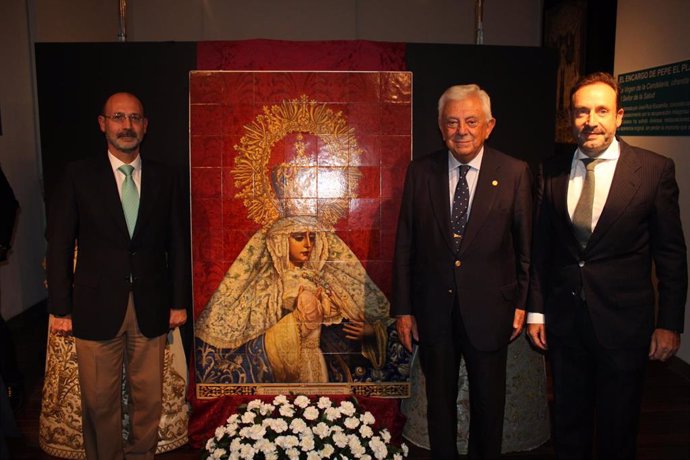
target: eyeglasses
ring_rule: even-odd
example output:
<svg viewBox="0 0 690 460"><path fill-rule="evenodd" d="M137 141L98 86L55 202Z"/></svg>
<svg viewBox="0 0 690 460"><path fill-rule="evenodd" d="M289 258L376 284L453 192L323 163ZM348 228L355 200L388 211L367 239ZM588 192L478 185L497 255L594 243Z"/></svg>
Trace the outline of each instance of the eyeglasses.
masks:
<svg viewBox="0 0 690 460"><path fill-rule="evenodd" d="M103 114L103 117L111 120L116 123L121 124L127 119L133 124L139 124L144 120L144 116L140 114L136 113L132 113L128 115L118 112L111 115L107 115Z"/></svg>

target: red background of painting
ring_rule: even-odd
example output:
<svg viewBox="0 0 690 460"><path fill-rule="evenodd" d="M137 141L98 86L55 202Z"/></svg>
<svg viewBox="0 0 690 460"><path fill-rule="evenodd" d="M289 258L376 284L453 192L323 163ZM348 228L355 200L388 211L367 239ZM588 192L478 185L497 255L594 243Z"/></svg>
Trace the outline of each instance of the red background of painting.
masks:
<svg viewBox="0 0 690 460"><path fill-rule="evenodd" d="M349 126L353 128L359 146L363 151L359 168L363 175L357 190L357 198L351 200L347 214L336 223L336 231L361 261L370 276L386 295L390 295L394 240L405 170L411 156L412 78L410 72L214 72L198 71L190 74L190 159L192 218L192 247L195 315L201 311L233 261L260 225L247 218L247 212L242 200L235 197L237 192L231 172L237 152L233 149L244 133L243 127L253 121L263 108L305 95L342 113Z"/></svg>

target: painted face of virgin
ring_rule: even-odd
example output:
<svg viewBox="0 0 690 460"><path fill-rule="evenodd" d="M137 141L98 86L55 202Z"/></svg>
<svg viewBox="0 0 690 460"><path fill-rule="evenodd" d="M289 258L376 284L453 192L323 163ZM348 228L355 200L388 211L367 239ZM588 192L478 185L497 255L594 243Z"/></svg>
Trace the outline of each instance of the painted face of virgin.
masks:
<svg viewBox="0 0 690 460"><path fill-rule="evenodd" d="M316 241L316 233L312 232L294 232L289 235L289 261L296 266L301 267L309 258Z"/></svg>

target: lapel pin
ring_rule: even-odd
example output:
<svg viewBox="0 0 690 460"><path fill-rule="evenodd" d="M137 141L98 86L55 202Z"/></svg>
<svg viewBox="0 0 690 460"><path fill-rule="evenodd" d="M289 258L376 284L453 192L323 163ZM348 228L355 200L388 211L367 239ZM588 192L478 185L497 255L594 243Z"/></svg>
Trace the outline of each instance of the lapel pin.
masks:
<svg viewBox="0 0 690 460"><path fill-rule="evenodd" d="M491 184L495 187L498 186L498 182L497 180L493 180Z"/></svg>

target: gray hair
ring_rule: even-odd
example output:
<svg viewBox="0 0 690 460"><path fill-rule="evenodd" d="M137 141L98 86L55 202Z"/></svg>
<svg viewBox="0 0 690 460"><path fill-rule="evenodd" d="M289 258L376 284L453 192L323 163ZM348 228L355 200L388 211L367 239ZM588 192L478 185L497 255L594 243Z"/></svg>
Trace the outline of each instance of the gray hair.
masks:
<svg viewBox="0 0 690 460"><path fill-rule="evenodd" d="M438 118L440 122L444 106L445 106L448 101L457 101L466 99L472 97L478 97L480 101L487 120L492 119L490 96L476 84L468 84L466 85L457 85L449 87L440 97L438 103Z"/></svg>

